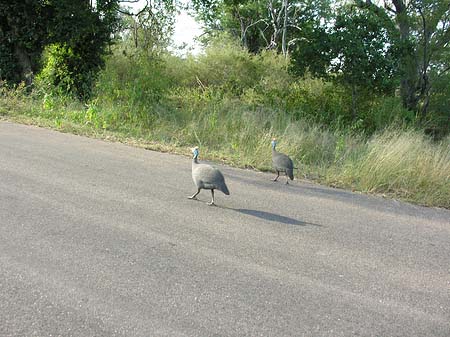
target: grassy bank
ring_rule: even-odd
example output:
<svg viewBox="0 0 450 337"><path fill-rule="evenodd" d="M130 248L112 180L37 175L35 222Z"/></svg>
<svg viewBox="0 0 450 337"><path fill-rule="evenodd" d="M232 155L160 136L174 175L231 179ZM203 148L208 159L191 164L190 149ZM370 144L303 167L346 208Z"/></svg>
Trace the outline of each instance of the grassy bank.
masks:
<svg viewBox="0 0 450 337"><path fill-rule="evenodd" d="M126 109L95 100L86 106L75 100L28 95L18 91L3 91L0 96L0 116L10 120L50 127L61 131L114 140L158 150L189 154L188 148L198 144L202 149L202 157L236 166L267 170L271 168L270 141L273 136L278 137L280 150L289 154L299 168L297 178L306 178L325 184L370 193L380 194L424 205L450 208L450 138L435 143L424 136L420 130L388 128L369 137L360 136L348 129L326 129L304 119L293 120L291 116L269 109L252 109L238 101L224 97L211 98L217 92L198 92L198 105L185 105L181 100L185 93L178 93L172 102L177 102L176 108L155 106L156 111L146 117L126 113Z"/></svg>

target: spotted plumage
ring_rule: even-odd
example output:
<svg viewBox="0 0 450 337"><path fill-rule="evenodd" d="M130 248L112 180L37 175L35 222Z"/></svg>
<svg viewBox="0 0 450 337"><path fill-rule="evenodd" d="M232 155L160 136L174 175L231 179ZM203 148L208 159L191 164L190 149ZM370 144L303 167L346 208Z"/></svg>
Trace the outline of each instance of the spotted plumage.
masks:
<svg viewBox="0 0 450 337"><path fill-rule="evenodd" d="M197 188L197 192L188 199L196 199L196 196L200 193L201 189L211 190L212 198L211 202L207 205L215 205L214 194L215 189L222 191L226 195L230 194L223 175L218 169L208 164L203 164L198 162L199 151L197 146L191 151L193 152L192 169L192 177L195 184Z"/></svg>
<svg viewBox="0 0 450 337"><path fill-rule="evenodd" d="M272 162L274 170L276 171L277 175L273 181L277 181L281 172L284 172L286 176L286 183L287 185L289 179L293 180L294 178L293 169L294 171L294 166L292 161L290 157L285 154L276 151L276 147L277 143L275 138L274 138L271 143L272 147Z"/></svg>

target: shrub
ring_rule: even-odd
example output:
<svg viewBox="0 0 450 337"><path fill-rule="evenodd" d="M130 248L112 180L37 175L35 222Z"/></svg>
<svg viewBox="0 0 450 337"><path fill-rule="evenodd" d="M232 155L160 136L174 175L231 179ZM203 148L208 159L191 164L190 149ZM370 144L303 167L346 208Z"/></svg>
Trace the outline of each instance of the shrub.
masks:
<svg viewBox="0 0 450 337"><path fill-rule="evenodd" d="M85 100L90 96L93 83L96 78L98 67L89 63L84 60L82 55L65 43L55 43L46 47L44 51L43 61L44 65L41 71L36 77L36 86L42 93L64 96L74 96L79 98Z"/></svg>
<svg viewBox="0 0 450 337"><path fill-rule="evenodd" d="M345 100L346 95L343 94L344 88L322 79L306 76L291 85L287 99L287 110L297 119L305 118L314 121L318 123L332 126L333 125L337 126L343 121L348 120L350 115L349 102Z"/></svg>

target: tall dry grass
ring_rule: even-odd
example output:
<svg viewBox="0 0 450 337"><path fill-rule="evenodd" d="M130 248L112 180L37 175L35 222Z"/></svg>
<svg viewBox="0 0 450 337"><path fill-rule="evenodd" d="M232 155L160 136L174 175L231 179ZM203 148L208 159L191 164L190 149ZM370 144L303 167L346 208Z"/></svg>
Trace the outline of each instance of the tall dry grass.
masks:
<svg viewBox="0 0 450 337"><path fill-rule="evenodd" d="M339 177L347 185L354 184L358 189L371 193L379 193L392 195L423 204L450 208L450 141L447 139L437 143L429 139L419 130L400 131L396 130L387 130L368 141L363 155L356 159L347 161L339 173Z"/></svg>

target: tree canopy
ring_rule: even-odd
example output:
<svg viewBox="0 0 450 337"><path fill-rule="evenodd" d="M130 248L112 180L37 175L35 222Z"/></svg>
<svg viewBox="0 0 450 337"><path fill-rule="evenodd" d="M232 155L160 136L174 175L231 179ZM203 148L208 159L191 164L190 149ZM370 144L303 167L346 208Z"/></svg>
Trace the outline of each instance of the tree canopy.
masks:
<svg viewBox="0 0 450 337"><path fill-rule="evenodd" d="M301 0L193 0L193 6L209 32L226 31L240 40L242 44L252 52L257 53L264 49L276 49L284 54L291 54L292 70L300 75L308 71L314 75L325 76L336 74L347 82L367 87L382 88L392 88L394 77L398 79L403 106L426 117L430 100L438 88L433 83L438 83L442 77L447 75L450 68L449 60L450 38L450 0L385 0L381 2L374 2L370 0L355 0L347 4L323 0L319 1Z"/></svg>
<svg viewBox="0 0 450 337"><path fill-rule="evenodd" d="M24 79L29 85L34 76L43 66L46 70L45 74L53 85L66 84L71 86L70 90L81 96L88 94L91 81L103 64L103 56L112 39L112 33L116 30L118 21L117 12L118 0L96 0L95 5L89 0L80 1L62 0L15 0L11 1L1 0L0 5L0 64L0 78L14 83ZM48 49L46 64L42 64L42 53L46 46L53 46Z"/></svg>
<svg viewBox="0 0 450 337"><path fill-rule="evenodd" d="M400 94L404 107L426 119L430 106L445 106L434 102L435 98L446 97L446 80L450 76L450 0L386 0L375 2L371 0L357 0L347 3L323 0L192 0L191 7L205 28L205 39L225 32L233 37L252 54L259 54L266 50L274 50L290 61L289 69L297 76L310 75L339 81L350 88L354 106L357 95L363 91L389 95ZM123 6L138 0L0 0L0 79L13 83L24 81L30 86L34 79L84 98L88 97L94 80L115 37L128 40L129 44L142 51L168 47L177 7L177 0L146 1L143 9L138 13L131 13Z"/></svg>

